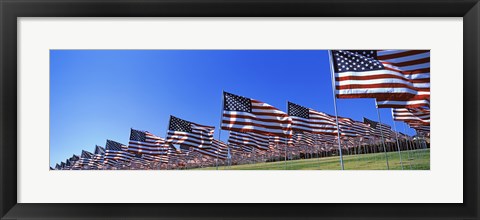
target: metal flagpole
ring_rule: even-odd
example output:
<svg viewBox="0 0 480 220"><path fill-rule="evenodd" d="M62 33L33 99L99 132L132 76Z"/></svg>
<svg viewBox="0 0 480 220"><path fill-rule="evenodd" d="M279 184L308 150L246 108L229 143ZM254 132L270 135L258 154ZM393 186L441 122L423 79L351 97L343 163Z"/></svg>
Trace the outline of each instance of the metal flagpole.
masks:
<svg viewBox="0 0 480 220"><path fill-rule="evenodd" d="M330 64L331 77L332 81L332 90L334 105L336 120L338 143L339 155L340 160L341 170L344 170L344 165L342 152L340 140L339 124L338 120L337 107L336 101L335 86L335 80L333 66L333 61L331 51L330 49L328 52Z"/></svg>
<svg viewBox="0 0 480 220"><path fill-rule="evenodd" d="M397 122L393 121L394 129L394 131L396 135L396 140L398 153L400 158L400 162L402 170L404 170L402 159L402 157L401 153L398 139L398 135L396 127L396 123ZM393 115L392 116L393 118Z"/></svg>
<svg viewBox="0 0 480 220"><path fill-rule="evenodd" d="M383 147L386 160L387 170L389 170L389 166L388 157L387 153L384 139L383 132L381 128L379 128L381 135ZM380 125L382 124L380 115L378 105L376 105L377 112L378 116L378 118Z"/></svg>
<svg viewBox="0 0 480 220"><path fill-rule="evenodd" d="M224 103L224 90L222 90L222 99L221 97L222 101L220 114L220 120L219 129L218 140L221 141L221 133L222 129L221 127L223 115ZM216 155L216 170L218 170L218 156L219 152L217 152ZM228 144L227 143L227 148L229 148Z"/></svg>
<svg viewBox="0 0 480 220"><path fill-rule="evenodd" d="M411 165L412 163L411 159L412 161L413 159L411 155L410 156L410 151L409 147L410 147L409 141L407 137L407 136L405 138L407 149L408 154L408 158L410 169L411 171L412 167ZM403 123L404 130L405 136L406 134L407 135L406 129L406 125L405 124L407 123ZM413 150L413 147L412 148Z"/></svg>
<svg viewBox="0 0 480 220"><path fill-rule="evenodd" d="M285 163L284 161L285 166L285 170L287 170L287 147L286 144L284 148L285 150Z"/></svg>

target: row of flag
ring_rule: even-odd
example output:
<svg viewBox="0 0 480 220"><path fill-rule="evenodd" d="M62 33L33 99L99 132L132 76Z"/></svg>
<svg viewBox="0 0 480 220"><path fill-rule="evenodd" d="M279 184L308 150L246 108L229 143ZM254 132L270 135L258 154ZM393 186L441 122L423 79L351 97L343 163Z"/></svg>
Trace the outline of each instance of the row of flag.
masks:
<svg viewBox="0 0 480 220"><path fill-rule="evenodd" d="M94 154L83 150L81 156L74 156L56 165L55 169L108 169L135 165L140 167L155 164L169 164L173 166L189 158L195 158L209 165L220 160L231 160L237 152L243 157L250 157L268 152L272 155L280 154L282 150L293 146L312 147L319 146L323 143L333 143L339 139L351 141L359 139L360 143L371 143L381 137L382 141L392 141L399 138L410 138L403 134L393 131L389 125L366 118L361 122L346 117L334 116L288 101L287 113L265 102L223 91L223 109L220 129L229 131L228 144L214 138L215 127L191 122L174 116L170 117L166 139L145 131L131 129L128 146L108 139L105 148L96 145ZM392 108L392 116L395 121L403 121L419 133L429 135L430 131L430 90L429 65L430 51L419 50L400 51L396 50L369 51L331 50L330 54L335 98L376 98L377 108Z"/></svg>
<svg viewBox="0 0 480 220"><path fill-rule="evenodd" d="M224 92L224 100L235 99L230 104L237 107L237 110L224 104L224 113L222 117L222 130L230 130L227 144L214 138L215 127L191 122L174 116L170 116L167 135L165 139L146 131L131 129L128 146L115 141L107 140L105 147L96 146L93 154L83 149L80 157L75 155L55 166L55 169L118 169L122 167L130 167L135 163L138 168L147 167L151 168L158 164L169 164L173 167L178 167L178 163L183 163L196 156L206 158L204 166L214 165L214 162L219 160L238 159L242 157L252 158L252 155L260 155L268 153L272 156L280 156L284 147L309 147L313 148L322 146L322 150L331 150L331 145L337 140L338 130L347 147L362 144L372 144L382 136L388 141L394 141L395 137L410 138L406 135L392 131L390 126L367 118L362 122L344 117L339 117L339 128L337 129L334 116L305 107L288 101L288 113L284 113L272 106L257 100L255 102L267 107L265 111L253 112L249 109L241 109L239 102L246 106L251 106L246 101L252 102L251 99L226 92ZM274 117L270 117L271 113L279 114ZM347 143L357 140L355 144ZM245 117L237 117L241 114Z"/></svg>

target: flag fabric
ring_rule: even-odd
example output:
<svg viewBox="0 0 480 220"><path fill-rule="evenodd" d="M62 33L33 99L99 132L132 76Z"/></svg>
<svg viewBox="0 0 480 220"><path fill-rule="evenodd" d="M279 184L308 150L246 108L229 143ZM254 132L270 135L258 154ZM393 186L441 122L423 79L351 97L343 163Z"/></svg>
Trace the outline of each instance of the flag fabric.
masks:
<svg viewBox="0 0 480 220"><path fill-rule="evenodd" d="M146 154L142 154L142 158L143 158L148 161L162 163L168 163L168 154L164 155L154 155Z"/></svg>
<svg viewBox="0 0 480 220"><path fill-rule="evenodd" d="M364 117L364 123L370 126L373 130L371 130L371 135L378 137L381 137L383 134L383 136L386 140L389 139L393 139L393 131L391 130L391 126L381 123L368 119Z"/></svg>
<svg viewBox="0 0 480 220"><path fill-rule="evenodd" d="M133 166L140 166L140 168L150 168L151 165L150 161L146 160L143 156L142 154L135 154L132 158L131 160L130 167L138 168Z"/></svg>
<svg viewBox="0 0 480 220"><path fill-rule="evenodd" d="M250 133L255 133L270 136L292 137L292 120L287 114L272 106L266 103L245 97L225 92L223 94L223 114L221 128L225 130Z"/></svg>
<svg viewBox="0 0 480 220"><path fill-rule="evenodd" d="M405 100L386 99L381 97L377 99L377 106L380 108L415 108L425 106L430 106L430 50L382 50L377 52L378 58L383 63L387 65L392 66L394 70L408 77L408 78L417 92L416 95Z"/></svg>
<svg viewBox="0 0 480 220"><path fill-rule="evenodd" d="M403 121L407 122L412 121L416 121L420 122L425 125L429 125L430 123L430 111L429 109L419 108L393 108L392 111L392 115L394 120L397 121Z"/></svg>
<svg viewBox="0 0 480 220"><path fill-rule="evenodd" d="M94 152L95 155L104 155L106 151L104 150L106 149L100 146L96 145Z"/></svg>
<svg viewBox="0 0 480 220"><path fill-rule="evenodd" d="M430 105L430 99L425 98L426 95L416 95L406 100L402 100L384 99L380 98L376 100L376 104L378 108L410 108L429 107Z"/></svg>
<svg viewBox="0 0 480 220"><path fill-rule="evenodd" d="M244 146L253 147L264 150L268 150L269 148L269 137L261 134L240 132L230 131L228 142L230 144L240 146Z"/></svg>
<svg viewBox="0 0 480 220"><path fill-rule="evenodd" d="M230 153L232 154L241 153L242 151L242 150L241 146L237 145L233 145L229 144Z"/></svg>
<svg viewBox="0 0 480 220"><path fill-rule="evenodd" d="M242 151L247 153L251 153L255 152L255 149L257 148L253 147L244 145L242 147Z"/></svg>
<svg viewBox="0 0 480 220"><path fill-rule="evenodd" d="M178 149L172 144L170 144L169 147L170 147L168 153L168 160L169 164L170 162L184 159L188 154L190 152L189 147L184 148L182 149Z"/></svg>
<svg viewBox="0 0 480 220"><path fill-rule="evenodd" d="M338 139L338 137L337 136L327 135L318 135L317 140L318 141L322 143L328 144L332 144L336 142Z"/></svg>
<svg viewBox="0 0 480 220"><path fill-rule="evenodd" d="M96 145L95 148L93 157L89 164L90 167L94 167L98 169L103 167L102 166L102 165L104 162L105 149L103 147Z"/></svg>
<svg viewBox="0 0 480 220"><path fill-rule="evenodd" d="M416 96L422 96L430 93L425 91L429 88L430 70L429 66L430 52L426 50L398 51L353 50L331 50L332 63L335 80L335 90L337 98L376 98L379 100L408 100Z"/></svg>
<svg viewBox="0 0 480 220"><path fill-rule="evenodd" d="M296 146L315 146L318 138L318 134L314 134L306 132L294 132L293 137L293 144Z"/></svg>
<svg viewBox="0 0 480 220"><path fill-rule="evenodd" d="M418 132L424 133L430 133L430 125L425 125L424 123L417 121L410 121L406 123L410 126L409 127L414 129Z"/></svg>
<svg viewBox="0 0 480 220"><path fill-rule="evenodd" d="M228 147L226 143L214 139L212 142L212 147L207 149L205 149L195 148L194 151L200 153L200 154L216 158L218 157L220 159L224 160L228 159L229 156Z"/></svg>
<svg viewBox="0 0 480 220"><path fill-rule="evenodd" d="M351 119L350 118L338 117L339 123L340 136L351 137L355 137L357 136L357 132L355 131L353 127L354 125L354 121Z"/></svg>
<svg viewBox="0 0 480 220"><path fill-rule="evenodd" d="M66 159L64 169L70 169L73 167L73 163L69 160L71 159Z"/></svg>
<svg viewBox="0 0 480 220"><path fill-rule="evenodd" d="M93 157L93 153L92 153L88 151L82 150L82 152L80 158L92 159L91 158Z"/></svg>
<svg viewBox="0 0 480 220"><path fill-rule="evenodd" d="M127 164L131 162L131 160L135 155L126 151L127 150L127 146L118 142L113 141L111 140L107 140L105 147L106 149L104 159L104 163L111 165L111 166L115 166L119 164Z"/></svg>
<svg viewBox="0 0 480 220"><path fill-rule="evenodd" d="M156 136L151 133L147 131L143 131L131 129L129 145L128 146L128 151L137 154L163 155L167 154L169 148L167 142L163 138Z"/></svg>
<svg viewBox="0 0 480 220"><path fill-rule="evenodd" d="M66 160L65 166L66 164L65 168L68 169L77 169L78 167L78 163L77 163L80 159L80 157L74 154L73 156Z"/></svg>
<svg viewBox="0 0 480 220"><path fill-rule="evenodd" d="M366 124L362 122L357 121L353 121L352 126L352 130L356 133L357 137L365 138L369 138L370 131L370 127Z"/></svg>
<svg viewBox="0 0 480 220"><path fill-rule="evenodd" d="M270 136L269 139L269 148L273 148L277 146L283 146L287 145L288 146L293 146L294 144L294 142L293 137L295 136L289 137L284 137L274 136ZM295 134L295 132L292 133Z"/></svg>
<svg viewBox="0 0 480 220"><path fill-rule="evenodd" d="M89 165L92 160L94 155L90 152L88 151L82 150L80 158L77 163L76 166L76 167L81 168L81 167Z"/></svg>
<svg viewBox="0 0 480 220"><path fill-rule="evenodd" d="M198 124L181 119L174 116L171 116L166 140L168 143L185 145L198 148L210 148L212 144L214 132L215 127L203 125Z"/></svg>
<svg viewBox="0 0 480 220"><path fill-rule="evenodd" d="M292 119L292 130L307 132L317 134L327 134L334 135L337 133L336 120L335 118L325 113L319 112L309 108L304 107L300 105L290 102L288 102L288 114Z"/></svg>

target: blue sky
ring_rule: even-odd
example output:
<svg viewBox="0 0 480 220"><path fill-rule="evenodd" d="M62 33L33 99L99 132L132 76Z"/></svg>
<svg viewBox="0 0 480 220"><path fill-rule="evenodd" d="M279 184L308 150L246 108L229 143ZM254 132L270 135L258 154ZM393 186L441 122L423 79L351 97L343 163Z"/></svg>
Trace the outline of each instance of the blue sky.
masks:
<svg viewBox="0 0 480 220"><path fill-rule="evenodd" d="M222 90L266 102L286 112L286 100L324 112L334 114L331 77L327 51L315 50L82 50L50 50L50 163L52 167L57 163L75 154L79 155L82 149L93 151L95 145L105 146L106 138L128 144L130 128L146 130L160 136L165 137L169 116L173 115L197 123L219 127L221 111ZM374 99L337 99L338 115L361 121L365 117L378 120ZM390 109L381 109L382 122L393 125ZM397 130L404 132L404 124L397 121ZM229 133L223 130L221 140L226 141ZM407 128L407 133L412 135L414 131ZM218 129L214 137L218 137Z"/></svg>

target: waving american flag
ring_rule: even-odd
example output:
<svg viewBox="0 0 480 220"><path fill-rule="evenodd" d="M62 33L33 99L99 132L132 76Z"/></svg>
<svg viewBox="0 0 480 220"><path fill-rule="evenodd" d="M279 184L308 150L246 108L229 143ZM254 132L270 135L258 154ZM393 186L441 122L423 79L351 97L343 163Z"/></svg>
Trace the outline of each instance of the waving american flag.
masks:
<svg viewBox="0 0 480 220"><path fill-rule="evenodd" d="M269 148L269 137L264 135L253 133L249 133L230 131L228 142L233 145L238 146L245 146L252 147L264 150L268 150Z"/></svg>
<svg viewBox="0 0 480 220"><path fill-rule="evenodd" d="M126 151L127 150L127 146L118 142L110 140L107 140L106 144L106 148L104 160L104 163L109 165L111 166L115 166L119 164L128 164L135 155Z"/></svg>
<svg viewBox="0 0 480 220"><path fill-rule="evenodd" d="M403 75L408 78L417 92L414 96L407 99L390 99L382 97L377 98L377 106L380 108L414 108L426 106L430 106L430 50L381 50L377 51L378 59L388 67L389 67L394 71Z"/></svg>
<svg viewBox="0 0 480 220"><path fill-rule="evenodd" d="M304 107L300 105L290 102L288 102L288 114L292 119L292 130L307 132L317 134L326 134L335 135L337 132L337 130L335 118L325 113L319 112L309 108Z"/></svg>
<svg viewBox="0 0 480 220"><path fill-rule="evenodd" d="M426 50L412 50L408 51L390 50L381 51L369 50L332 50L331 52L335 83L336 96L339 98L377 98L379 107L387 107L387 104L392 104L398 101L410 100L414 99L421 102L425 102L429 99L430 75L430 51Z"/></svg>
<svg viewBox="0 0 480 220"><path fill-rule="evenodd" d="M292 137L292 120L287 114L268 104L260 101L224 92L223 95L223 115L221 129L240 132L263 134L261 135L272 136Z"/></svg>
<svg viewBox="0 0 480 220"><path fill-rule="evenodd" d="M214 131L215 127L197 124L192 122L181 119L171 115L170 119L168 131L166 141L172 144L179 144L199 148L210 148L212 144Z"/></svg>
<svg viewBox="0 0 480 220"><path fill-rule="evenodd" d="M393 119L396 121L405 121L407 122L416 121L420 122L425 125L429 125L430 123L430 111L429 109L419 108L393 108L392 111Z"/></svg>
<svg viewBox="0 0 480 220"><path fill-rule="evenodd" d="M168 149L169 149L168 145L164 139L160 137L156 136L151 133L147 131L143 131L131 129L129 145L128 146L128 151L138 154L161 155L167 155Z"/></svg>

